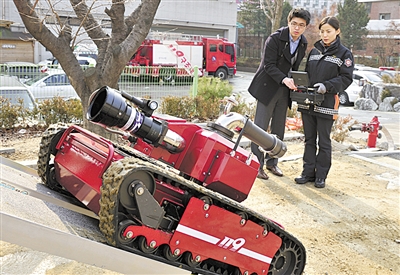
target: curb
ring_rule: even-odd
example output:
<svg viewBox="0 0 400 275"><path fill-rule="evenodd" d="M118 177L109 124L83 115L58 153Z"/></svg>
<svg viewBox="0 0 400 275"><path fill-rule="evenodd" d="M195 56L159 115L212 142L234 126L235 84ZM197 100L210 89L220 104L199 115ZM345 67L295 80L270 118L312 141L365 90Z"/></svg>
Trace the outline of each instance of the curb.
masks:
<svg viewBox="0 0 400 275"><path fill-rule="evenodd" d="M24 161L20 161L16 162L20 164L36 170L37 170L37 160L26 160Z"/></svg>

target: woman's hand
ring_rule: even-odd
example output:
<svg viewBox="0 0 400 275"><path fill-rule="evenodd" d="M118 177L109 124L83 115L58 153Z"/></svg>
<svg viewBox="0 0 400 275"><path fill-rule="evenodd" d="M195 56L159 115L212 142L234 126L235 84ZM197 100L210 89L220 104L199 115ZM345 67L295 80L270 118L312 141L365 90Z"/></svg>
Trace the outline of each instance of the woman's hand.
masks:
<svg viewBox="0 0 400 275"><path fill-rule="evenodd" d="M325 94L327 91L325 85L322 83L317 83L313 86L317 88L318 88L317 93L321 94Z"/></svg>

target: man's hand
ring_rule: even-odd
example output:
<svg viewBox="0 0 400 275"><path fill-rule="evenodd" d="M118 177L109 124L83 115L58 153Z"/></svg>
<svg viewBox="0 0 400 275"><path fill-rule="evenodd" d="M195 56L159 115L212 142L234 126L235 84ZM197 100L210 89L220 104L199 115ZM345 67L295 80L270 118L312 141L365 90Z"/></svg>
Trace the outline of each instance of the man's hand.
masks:
<svg viewBox="0 0 400 275"><path fill-rule="evenodd" d="M297 86L295 84L293 79L291 78L285 77L282 81L282 83L286 85L289 89L293 90L297 90Z"/></svg>
<svg viewBox="0 0 400 275"><path fill-rule="evenodd" d="M317 93L321 94L325 94L327 90L326 89L325 85L321 83L317 83L313 86L317 88L318 88Z"/></svg>

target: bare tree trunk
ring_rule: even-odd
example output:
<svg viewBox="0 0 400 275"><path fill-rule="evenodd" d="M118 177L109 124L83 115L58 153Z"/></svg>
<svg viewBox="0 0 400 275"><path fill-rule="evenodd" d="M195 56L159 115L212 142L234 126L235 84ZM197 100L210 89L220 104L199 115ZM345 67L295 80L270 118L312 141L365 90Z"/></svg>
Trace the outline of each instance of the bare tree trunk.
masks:
<svg viewBox="0 0 400 275"><path fill-rule="evenodd" d="M275 3L275 12L274 17L275 19L272 25L272 30L276 30L280 28L281 27L280 25L283 9L283 0L276 0Z"/></svg>
<svg viewBox="0 0 400 275"><path fill-rule="evenodd" d="M49 7L46 14L40 15L36 11L40 2L27 0L13 0L26 28L32 36L49 50L61 65L75 90L81 99L83 107L84 126L100 134L106 135L105 132L86 120L86 114L88 107L88 101L92 92L106 85L116 89L119 77L127 63L146 37L152 25L153 20L161 0L142 0L137 8L129 15L125 16L125 0L113 0L104 10L104 18L111 21L111 34L107 33L99 21L98 16L99 7L94 6L100 3L93 0L90 7L85 0L70 0L70 5L80 23L79 30L75 31L61 19L57 12L59 4L65 5L67 1L44 1ZM82 31L86 33L97 47L98 51L97 63L95 67L83 70L72 51L79 41L79 36ZM57 32L51 31L46 22L46 18L52 16L57 22ZM91 13L96 10L96 17Z"/></svg>
<svg viewBox="0 0 400 275"><path fill-rule="evenodd" d="M283 0L260 0L260 6L262 9L267 18L269 19L271 23L272 29L271 31L273 32L281 27L280 24L281 19L283 10Z"/></svg>

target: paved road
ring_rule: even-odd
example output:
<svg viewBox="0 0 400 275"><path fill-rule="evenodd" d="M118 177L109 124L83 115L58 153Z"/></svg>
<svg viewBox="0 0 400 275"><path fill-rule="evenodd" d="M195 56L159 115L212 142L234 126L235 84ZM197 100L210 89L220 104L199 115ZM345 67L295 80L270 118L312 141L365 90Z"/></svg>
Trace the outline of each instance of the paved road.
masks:
<svg viewBox="0 0 400 275"><path fill-rule="evenodd" d="M359 123L369 123L374 116L377 116L380 123L380 125L384 126L388 131L393 140L394 144L399 145L400 143L400 113L396 112L391 112L371 111L354 109L354 107L348 106L339 106L339 115L344 117L349 115L355 120ZM253 102L254 100L248 92L247 89L255 73L241 72L237 72L236 76L228 81L234 86L234 93L236 93L247 102ZM365 132L357 131L352 131L351 135L358 138L368 138L369 133ZM382 132L382 142L386 137Z"/></svg>

